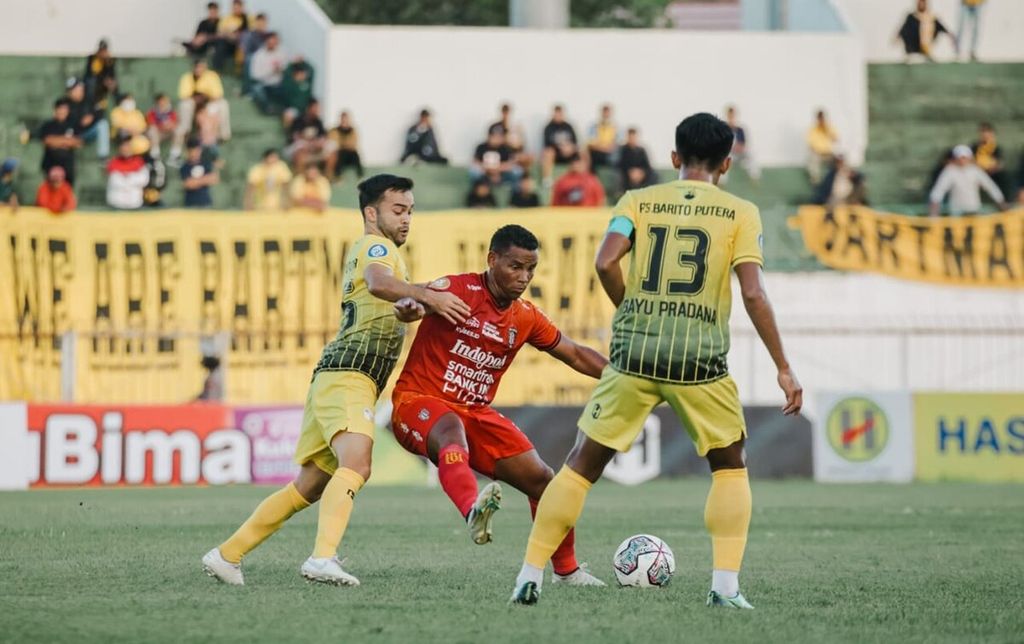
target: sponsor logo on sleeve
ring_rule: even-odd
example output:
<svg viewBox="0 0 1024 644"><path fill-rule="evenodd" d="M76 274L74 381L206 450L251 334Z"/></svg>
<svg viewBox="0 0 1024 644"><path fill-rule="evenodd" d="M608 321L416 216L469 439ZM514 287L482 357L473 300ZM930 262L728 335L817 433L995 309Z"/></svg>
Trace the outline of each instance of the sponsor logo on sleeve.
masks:
<svg viewBox="0 0 1024 644"><path fill-rule="evenodd" d="M388 253L387 247L383 244L378 243L371 246L367 253L369 257L378 258L386 256Z"/></svg>
<svg viewBox="0 0 1024 644"><path fill-rule="evenodd" d="M450 279L446 277L442 277L435 280L428 285L430 288L438 290L447 290L450 286Z"/></svg>

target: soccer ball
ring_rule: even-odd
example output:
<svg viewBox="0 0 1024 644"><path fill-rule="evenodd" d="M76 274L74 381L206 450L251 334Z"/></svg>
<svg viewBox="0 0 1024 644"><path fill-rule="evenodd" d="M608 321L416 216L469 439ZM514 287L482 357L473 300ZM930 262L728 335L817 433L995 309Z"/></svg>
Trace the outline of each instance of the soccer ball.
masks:
<svg viewBox="0 0 1024 644"><path fill-rule="evenodd" d="M623 541L616 550L613 559L613 566L618 583L622 586L649 587L661 587L668 584L675 570L674 554L667 544L657 537L646 534L639 534L630 537Z"/></svg>

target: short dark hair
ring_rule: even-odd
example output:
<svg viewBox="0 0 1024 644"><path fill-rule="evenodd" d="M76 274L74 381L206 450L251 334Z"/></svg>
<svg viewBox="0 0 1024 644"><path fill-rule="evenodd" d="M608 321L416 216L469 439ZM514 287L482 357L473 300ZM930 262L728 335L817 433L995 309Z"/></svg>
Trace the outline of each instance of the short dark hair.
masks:
<svg viewBox="0 0 1024 644"><path fill-rule="evenodd" d="M989 131L994 131L994 127L991 122L984 121L979 124L979 129Z"/></svg>
<svg viewBox="0 0 1024 644"><path fill-rule="evenodd" d="M218 9L219 11L219 4L216 2L208 2L207 5L207 9Z"/></svg>
<svg viewBox="0 0 1024 644"><path fill-rule="evenodd" d="M267 18L267 14L263 12L261 12L256 14L256 18L257 20L261 19L266 20Z"/></svg>
<svg viewBox="0 0 1024 644"><path fill-rule="evenodd" d="M263 151L262 157L265 161L269 156L274 155L279 155L277 148L268 148Z"/></svg>
<svg viewBox="0 0 1024 644"><path fill-rule="evenodd" d="M524 227L514 224L509 224L498 229L493 235L490 241L489 250L496 253L501 254L506 252L513 247L521 248L528 251L536 251L539 247L539 242L535 235Z"/></svg>
<svg viewBox="0 0 1024 644"><path fill-rule="evenodd" d="M153 98L154 102L160 101L162 99L166 98L167 96L164 92L159 92L155 94Z"/></svg>
<svg viewBox="0 0 1024 644"><path fill-rule="evenodd" d="M367 207L377 205L386 192L391 191L405 192L413 189L414 184L412 179L390 174L377 174L366 179L358 184L360 213Z"/></svg>
<svg viewBox="0 0 1024 644"><path fill-rule="evenodd" d="M62 97L54 101L53 108L56 109L63 106L68 108L70 105L70 100Z"/></svg>
<svg viewBox="0 0 1024 644"><path fill-rule="evenodd" d="M431 115L430 111L425 108L421 110L420 114L420 118L430 117Z"/></svg>
<svg viewBox="0 0 1024 644"><path fill-rule="evenodd" d="M726 122L709 113L697 113L686 118L677 126L675 136L677 153L682 159L683 164L687 166L698 164L704 164L708 170L716 170L728 156L733 146L734 136L732 129Z"/></svg>

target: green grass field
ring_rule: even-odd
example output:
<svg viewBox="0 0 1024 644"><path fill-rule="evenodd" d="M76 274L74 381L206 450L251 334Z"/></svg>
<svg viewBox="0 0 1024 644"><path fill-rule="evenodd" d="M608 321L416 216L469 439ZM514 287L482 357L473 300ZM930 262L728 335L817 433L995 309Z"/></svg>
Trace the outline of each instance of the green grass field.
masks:
<svg viewBox="0 0 1024 644"><path fill-rule="evenodd" d="M299 577L297 569L312 548L316 509L299 515L246 560L246 588L223 587L201 573L199 557L234 529L267 490L255 487L136 490L66 490L0 494L0 642L190 641L421 642L1023 642L1024 638L1024 492L1021 487L956 484L897 486L826 486L803 482L754 482L755 511L742 585L756 612L710 610L702 606L710 575L710 546L701 521L707 481L685 480L628 488L601 482L589 498L578 540L580 554L602 578L611 581L610 556L617 543L634 532L648 531L665 539L675 550L679 570L667 589L569 589L546 584L540 605L532 608L506 606L528 532L530 515L523 499L510 491L496 521L496 543L473 547L446 497L437 489L371 486L362 493L342 550L363 585L357 589L311 586Z"/></svg>

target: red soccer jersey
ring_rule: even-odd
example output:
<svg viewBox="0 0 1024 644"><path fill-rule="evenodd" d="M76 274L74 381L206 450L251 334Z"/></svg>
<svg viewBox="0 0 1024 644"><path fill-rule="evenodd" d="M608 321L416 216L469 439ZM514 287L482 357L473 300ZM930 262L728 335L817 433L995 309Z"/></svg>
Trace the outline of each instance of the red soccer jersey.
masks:
<svg viewBox="0 0 1024 644"><path fill-rule="evenodd" d="M396 395L411 393L436 397L459 405L485 405L492 402L501 379L522 346L527 343L542 351L547 351L555 347L561 339L561 333L541 311L529 302L519 299L503 309L499 308L486 285L484 274L470 273L439 278L429 286L434 289L452 292L465 301L472 311L464 325L454 326L439 315L429 315L422 321L396 386Z"/></svg>

